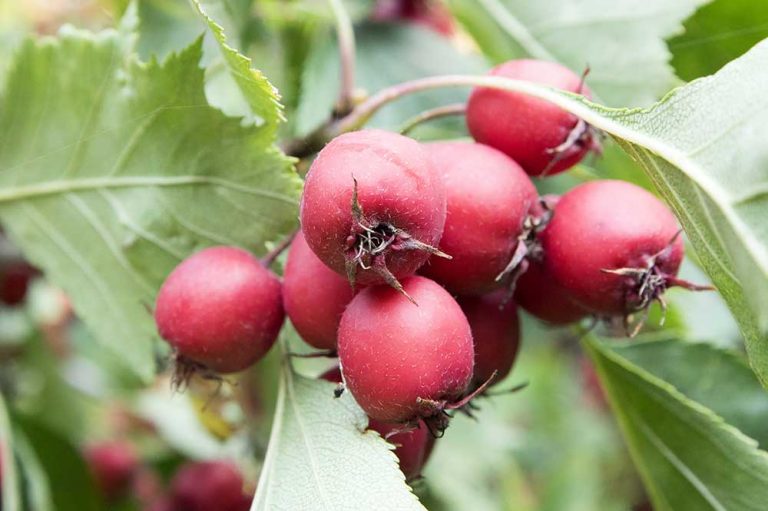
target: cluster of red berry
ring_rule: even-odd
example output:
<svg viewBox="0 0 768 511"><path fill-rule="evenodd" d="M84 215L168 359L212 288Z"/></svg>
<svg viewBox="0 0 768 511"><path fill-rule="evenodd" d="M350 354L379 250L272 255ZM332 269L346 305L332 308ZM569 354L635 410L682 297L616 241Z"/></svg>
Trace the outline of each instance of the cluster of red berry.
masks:
<svg viewBox="0 0 768 511"><path fill-rule="evenodd" d="M175 347L180 366L231 373L248 367L271 347L282 324L284 310L301 337L312 346L338 355L340 369L323 377L343 383L371 419L371 427L397 440L402 465L408 478L417 476L431 449L433 435L446 428L450 410L465 407L469 399L508 374L518 351L519 333L516 303L533 315L550 323L567 324L586 317L626 316L645 310L671 285L694 287L676 277L684 253L675 216L651 193L624 181L596 180L576 187L561 197L539 197L529 176L543 177L567 170L597 147L595 130L573 115L545 101L520 93L490 88L476 88L467 103L467 127L476 142L439 142L423 144L405 136L380 130L365 130L343 134L330 141L316 157L307 175L301 205L301 229L291 245L282 282L247 251L229 247L208 248L184 261L167 279L157 299L156 318L161 335ZM590 95L581 78L559 64L519 59L494 68L492 75L531 81L567 91Z"/></svg>

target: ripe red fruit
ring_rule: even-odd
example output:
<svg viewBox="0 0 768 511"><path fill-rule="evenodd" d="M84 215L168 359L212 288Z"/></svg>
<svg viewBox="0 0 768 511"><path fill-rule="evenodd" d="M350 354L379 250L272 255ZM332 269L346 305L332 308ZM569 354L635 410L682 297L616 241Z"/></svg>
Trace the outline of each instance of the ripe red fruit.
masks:
<svg viewBox="0 0 768 511"><path fill-rule="evenodd" d="M442 2L435 0L377 0L372 17L375 21L393 21L402 19L422 25L446 36L452 35L455 31L454 23L450 12Z"/></svg>
<svg viewBox="0 0 768 511"><path fill-rule="evenodd" d="M509 374L519 351L520 337L519 320L515 304L510 301L505 301L505 292L501 291L487 295L474 297L460 297L458 301L469 322L474 340L475 361L472 385L475 389L490 379L496 370L496 375L491 383L496 384Z"/></svg>
<svg viewBox="0 0 768 511"><path fill-rule="evenodd" d="M647 308L652 301L659 300L667 287L680 285L694 289L698 287L675 278L683 257L683 241L678 237L679 227L673 214L659 199L640 187L623 181L601 180L580 185L563 195L554 210L552 218L541 236L547 270L578 304L597 314L608 315L623 315Z"/></svg>
<svg viewBox="0 0 768 511"><path fill-rule="evenodd" d="M301 226L307 243L321 260L336 272L361 285L387 283L398 288L397 279L413 274L436 249L445 223L445 192L443 183L422 146L413 140L394 133L378 130L365 130L345 134L335 138L321 151L311 167L307 177L301 203Z"/></svg>
<svg viewBox="0 0 768 511"><path fill-rule="evenodd" d="M117 500L127 492L139 467L138 455L132 445L126 442L118 441L111 441L94 444L86 447L84 454L90 470L97 486L106 500L111 501Z"/></svg>
<svg viewBox="0 0 768 511"><path fill-rule="evenodd" d="M226 461L209 461L207 462L195 462L186 464L177 472L172 481L170 491L171 510L176 511L249 511L251 499L243 493L243 478L235 465Z"/></svg>
<svg viewBox="0 0 768 511"><path fill-rule="evenodd" d="M466 119L469 130L475 140L500 150L515 160L532 176L551 175L564 171L578 163L589 150L596 147L593 130L576 116L544 100L520 93L480 87L473 90L467 105ZM579 93L589 97L590 93L580 77L559 63L526 59L509 61L494 68L489 75L528 81L567 91Z"/></svg>
<svg viewBox="0 0 768 511"><path fill-rule="evenodd" d="M25 261L14 261L0 266L0 302L6 305L11 306L18 305L24 301L30 284L33 278L39 274L38 270Z"/></svg>
<svg viewBox="0 0 768 511"><path fill-rule="evenodd" d="M368 428L376 431L389 442L395 446L395 454L398 458L400 468L409 482L419 476L431 453L434 445L435 438L429 431L423 421L419 421L417 428L392 434L395 430L402 429L402 425L381 422L370 418ZM319 378L335 383L342 383L342 377L340 369L337 365L323 373Z"/></svg>
<svg viewBox="0 0 768 511"><path fill-rule="evenodd" d="M519 306L538 319L556 325L563 325L575 322L589 314L587 310L580 306L571 299L565 289L557 283L542 262L531 260L525 272L519 277L515 289L515 299Z"/></svg>
<svg viewBox="0 0 768 511"><path fill-rule="evenodd" d="M288 255L283 278L283 302L286 313L299 334L308 344L319 349L335 350L338 327L342 313L353 296L354 292L347 280L328 268L314 253L307 244L302 234L298 233L293 241Z"/></svg>
<svg viewBox="0 0 768 511"><path fill-rule="evenodd" d="M239 248L220 246L203 250L186 259L169 275L159 292L156 303L155 318L160 335L174 347L181 363L190 362L220 373L236 372L247 368L263 356L274 343L284 319L280 283L277 277L248 252Z"/></svg>
<svg viewBox="0 0 768 511"><path fill-rule="evenodd" d="M413 276L402 281L405 291L414 298L418 306L411 303L395 290L384 286L371 287L363 290L352 300L343 315L339 329L338 353L346 386L369 417L384 422L411 422L420 417L438 420L443 409L463 394L471 378L474 361L472 335L467 320L456 301L439 285L425 277Z"/></svg>
<svg viewBox="0 0 768 511"><path fill-rule="evenodd" d="M500 287L496 277L503 272L515 252L525 219L537 198L536 190L528 177L517 164L502 153L483 144L455 142L442 142L425 145L446 184L447 210L444 232L440 242L440 250L452 256L451 260L434 257L422 268L421 273L442 284L452 292L460 294L482 293Z"/></svg>

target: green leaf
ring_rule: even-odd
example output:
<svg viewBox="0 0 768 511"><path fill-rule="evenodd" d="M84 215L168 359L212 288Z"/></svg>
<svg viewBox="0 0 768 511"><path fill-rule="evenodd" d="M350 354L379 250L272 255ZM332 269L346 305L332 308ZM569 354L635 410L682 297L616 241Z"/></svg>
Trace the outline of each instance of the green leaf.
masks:
<svg viewBox="0 0 768 511"><path fill-rule="evenodd" d="M397 467L396 457L377 433L365 430L368 419L347 391L337 400L333 395L334 385L328 382L301 377L285 364L281 372L277 405L269 445L251 511L280 509L295 510L301 509L391 511L425 510L405 484L404 477Z"/></svg>
<svg viewBox="0 0 768 511"><path fill-rule="evenodd" d="M708 344L667 340L663 341L615 345L611 351L656 377L672 385L688 398L707 407L723 418L726 422L757 441L764 451L768 446L768 396L741 356L734 352L721 349Z"/></svg>
<svg viewBox="0 0 768 511"><path fill-rule="evenodd" d="M740 56L755 44L768 36L768 3L751 0L716 0L704 6L685 22L685 32L669 41L669 47L673 55L672 63L678 75L686 81L714 73L730 61Z"/></svg>
<svg viewBox="0 0 768 511"><path fill-rule="evenodd" d="M213 244L232 244L263 253L266 242L280 238L295 227L300 182L287 158L273 146L274 125L245 126L208 105L204 96L200 41L163 62L140 63L133 55L133 12L129 12L122 32L110 31L94 34L65 28L58 39L27 40L16 57L4 97L0 98L0 218L27 257L69 294L76 310L100 340L116 352L135 373L148 380L154 372L152 340L156 335L150 309L160 283L173 267L191 252ZM275 120L280 114L273 95L265 91L259 111L265 119ZM261 81L251 89L254 110Z"/></svg>
<svg viewBox="0 0 768 511"><path fill-rule="evenodd" d="M634 460L638 467L657 510L703 509L724 510L763 510L768 499L768 453L757 449L757 443L726 423L711 410L685 396L674 387L635 365L607 346L594 340L585 341L585 345L597 368L600 378L615 411Z"/></svg>
<svg viewBox="0 0 768 511"><path fill-rule="evenodd" d="M561 62L578 73L589 68L588 84L600 101L615 106L640 106L650 104L678 82L669 63L670 54L663 40L681 31L681 22L707 0L647 0L640 2L619 2L611 0L586 0L578 2L566 0L450 0L449 4L457 17L475 39L485 54L495 62L527 57Z"/></svg>
<svg viewBox="0 0 768 511"><path fill-rule="evenodd" d="M21 507L21 501L19 489L19 477L16 464L14 458L14 453L15 443L13 438L10 420L5 401L4 395L0 392L0 470L2 470L2 474L0 490L0 508L9 511L20 511Z"/></svg>
<svg viewBox="0 0 768 511"><path fill-rule="evenodd" d="M368 23L356 27L357 46L356 61L356 86L370 94L390 85L422 77L458 73L482 73L485 69L484 61L475 56L461 53L445 38L427 29L416 26ZM340 69L337 41L329 32L320 31L317 41L310 50L302 81L302 93L296 116L296 130L300 135L308 133L328 119L338 98ZM408 97L378 113L371 122L372 126L393 129L397 129L410 117L422 111L446 104L465 101L467 94L463 91L440 90Z"/></svg>

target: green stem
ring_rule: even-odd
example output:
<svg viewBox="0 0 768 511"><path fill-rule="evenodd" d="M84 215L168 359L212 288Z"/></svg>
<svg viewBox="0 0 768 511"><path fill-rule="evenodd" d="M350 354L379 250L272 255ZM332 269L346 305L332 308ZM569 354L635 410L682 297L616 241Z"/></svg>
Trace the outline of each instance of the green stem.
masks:
<svg viewBox="0 0 768 511"><path fill-rule="evenodd" d="M352 110L354 103L355 77L355 38L353 24L341 0L329 0L336 23L336 28L338 40L341 66L341 86L338 106L336 110L343 115Z"/></svg>
<svg viewBox="0 0 768 511"><path fill-rule="evenodd" d="M400 133L406 135L419 125L426 122L437 119L450 116L463 115L466 111L466 105L461 103L447 105L424 111L407 120L399 130Z"/></svg>

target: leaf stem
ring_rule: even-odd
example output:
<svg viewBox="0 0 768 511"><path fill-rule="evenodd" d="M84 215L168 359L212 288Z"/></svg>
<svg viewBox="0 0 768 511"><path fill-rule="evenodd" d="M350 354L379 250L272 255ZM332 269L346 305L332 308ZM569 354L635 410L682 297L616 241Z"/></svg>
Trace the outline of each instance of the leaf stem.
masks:
<svg viewBox="0 0 768 511"><path fill-rule="evenodd" d="M348 13L341 0L329 0L330 5L336 22L336 28L338 40L341 66L341 86L337 110L337 114L341 115L345 115L353 109L354 105L355 75L355 38L353 25Z"/></svg>
<svg viewBox="0 0 768 511"><path fill-rule="evenodd" d="M283 252L288 248L300 230L296 229L279 242L276 246L261 259L262 264L266 267L269 268L280 255Z"/></svg>
<svg viewBox="0 0 768 511"><path fill-rule="evenodd" d="M424 111L408 119L402 126L399 131L401 134L405 135L412 131L414 128L423 123L440 118L465 114L466 110L466 104L462 103L454 103Z"/></svg>

